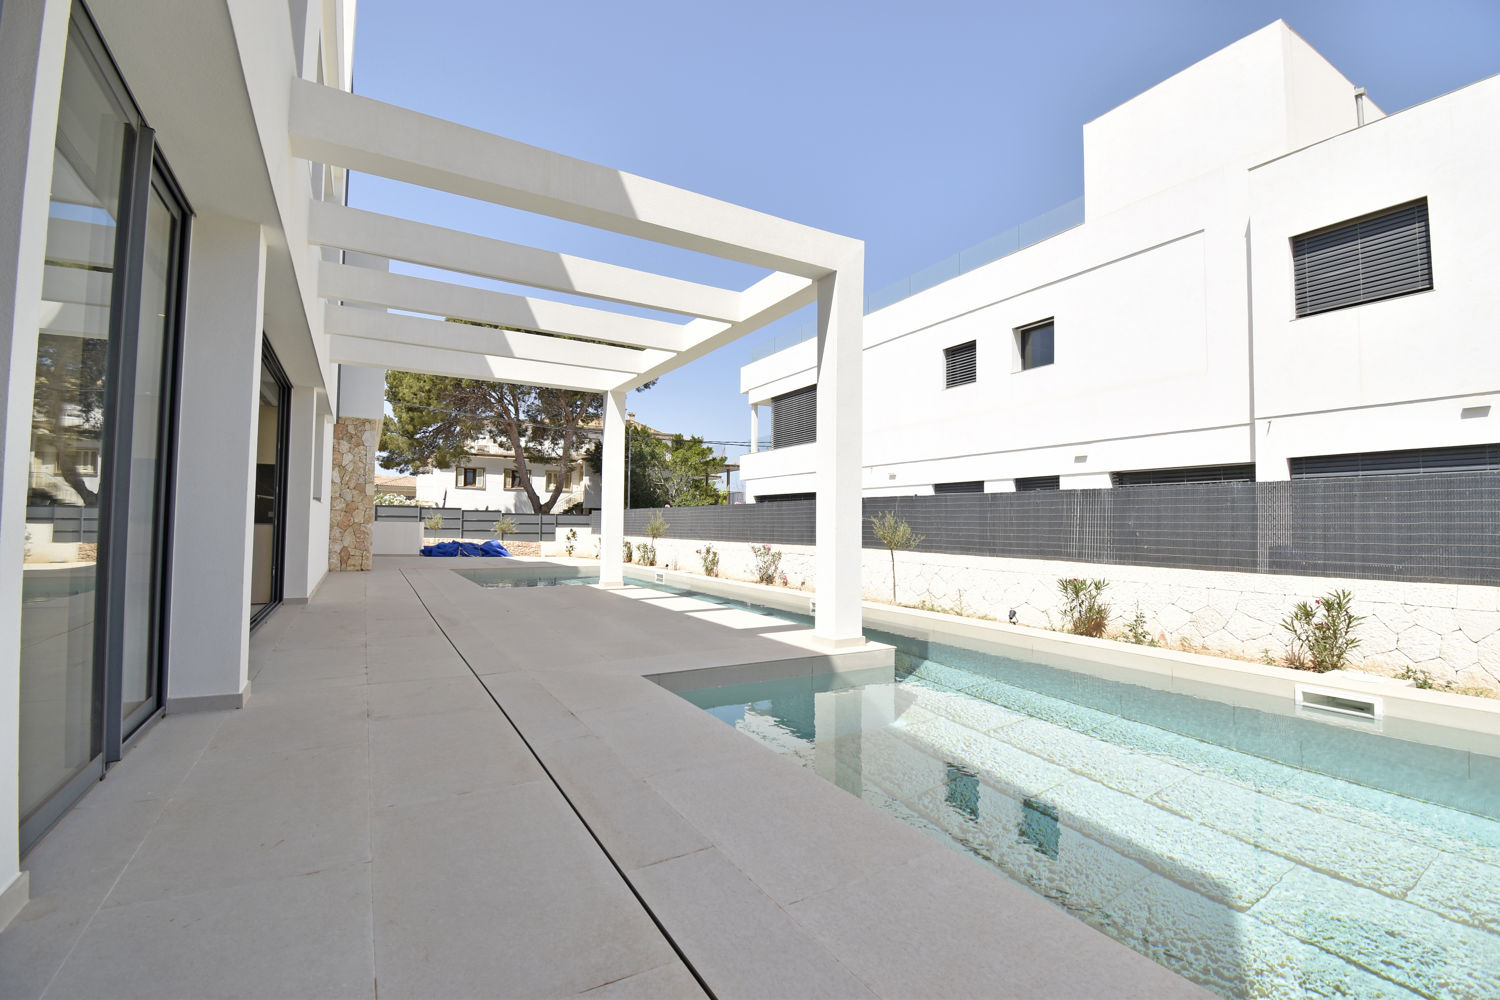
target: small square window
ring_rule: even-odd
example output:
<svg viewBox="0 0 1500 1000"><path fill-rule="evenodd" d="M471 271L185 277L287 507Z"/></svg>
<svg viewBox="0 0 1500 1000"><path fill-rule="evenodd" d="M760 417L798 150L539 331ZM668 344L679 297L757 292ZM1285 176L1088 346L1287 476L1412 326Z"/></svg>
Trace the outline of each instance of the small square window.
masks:
<svg viewBox="0 0 1500 1000"><path fill-rule="evenodd" d="M545 491L549 493L557 488L558 472L554 470L546 473ZM562 487L563 491L567 491L571 489L571 472L563 477L563 482Z"/></svg>
<svg viewBox="0 0 1500 1000"><path fill-rule="evenodd" d="M475 489L485 489L485 476L483 467L455 467L455 484L456 488Z"/></svg>
<svg viewBox="0 0 1500 1000"><path fill-rule="evenodd" d="M504 479L504 488L508 490L520 490L524 489L516 470L512 468L505 470Z"/></svg>
<svg viewBox="0 0 1500 1000"><path fill-rule="evenodd" d="M947 348L944 352L946 389L975 382L977 378L976 357L976 341L970 341L966 343Z"/></svg>
<svg viewBox="0 0 1500 1000"><path fill-rule="evenodd" d="M1050 319L1044 322L1021 328L1016 331L1018 354L1020 363L1019 370L1027 370L1053 364L1054 360L1054 321Z"/></svg>

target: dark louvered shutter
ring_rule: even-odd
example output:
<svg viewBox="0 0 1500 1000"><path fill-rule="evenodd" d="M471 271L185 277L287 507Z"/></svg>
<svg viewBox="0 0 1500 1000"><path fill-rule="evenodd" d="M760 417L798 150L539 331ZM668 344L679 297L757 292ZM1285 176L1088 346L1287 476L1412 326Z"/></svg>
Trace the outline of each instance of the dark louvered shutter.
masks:
<svg viewBox="0 0 1500 1000"><path fill-rule="evenodd" d="M772 398L772 448L781 448L816 441L816 385Z"/></svg>
<svg viewBox="0 0 1500 1000"><path fill-rule="evenodd" d="M966 481L964 482L938 483L934 485L934 493L938 495L984 493L984 481Z"/></svg>
<svg viewBox="0 0 1500 1000"><path fill-rule="evenodd" d="M1290 472L1293 479L1351 476L1396 475L1467 471L1500 470L1500 444L1477 445L1304 457L1290 459Z"/></svg>
<svg viewBox="0 0 1500 1000"><path fill-rule="evenodd" d="M1111 473L1112 485L1117 487L1130 486L1222 482L1254 482L1256 469L1253 464L1212 466L1148 470L1137 470Z"/></svg>
<svg viewBox="0 0 1500 1000"><path fill-rule="evenodd" d="M946 387L950 388L975 382L977 377L976 370L976 341L971 341L945 349Z"/></svg>
<svg viewBox="0 0 1500 1000"><path fill-rule="evenodd" d="M1060 476L1056 475L1046 476L1022 477L1015 479L1015 488L1017 492L1060 490Z"/></svg>
<svg viewBox="0 0 1500 1000"><path fill-rule="evenodd" d="M1427 203L1424 199L1330 229L1293 238L1297 316L1302 316L1432 288L1432 281Z"/></svg>

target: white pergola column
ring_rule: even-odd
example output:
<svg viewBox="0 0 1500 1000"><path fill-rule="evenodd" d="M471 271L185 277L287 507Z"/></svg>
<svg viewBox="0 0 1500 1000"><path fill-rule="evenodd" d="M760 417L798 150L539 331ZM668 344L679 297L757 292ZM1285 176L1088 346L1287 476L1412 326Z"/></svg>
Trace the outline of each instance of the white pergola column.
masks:
<svg viewBox="0 0 1500 1000"><path fill-rule="evenodd" d="M862 643L861 525L863 260L862 245L833 273L818 280L818 350L816 438L817 497L815 566L817 595L814 636L826 644L841 646Z"/></svg>
<svg viewBox="0 0 1500 1000"><path fill-rule="evenodd" d="M0 135L7 137L0 144L0 636L6 637L0 644L0 926L2 930L27 902L29 877L19 869L19 780L21 590L32 417L54 146L70 10L68 0L40 0L28 3L0 0Z"/></svg>
<svg viewBox="0 0 1500 1000"><path fill-rule="evenodd" d="M750 409L750 432L749 451L752 453L758 453L759 429L759 406L755 404L751 404Z"/></svg>
<svg viewBox="0 0 1500 1000"><path fill-rule="evenodd" d="M260 225L218 216L198 216L193 224L183 348L178 431L167 703L167 711L240 707L248 693L248 647L253 543L252 522L267 247Z"/></svg>
<svg viewBox="0 0 1500 1000"><path fill-rule="evenodd" d="M606 585L621 585L623 581L622 547L624 534L626 415L626 390L616 390L605 393L605 408L602 462L600 582Z"/></svg>

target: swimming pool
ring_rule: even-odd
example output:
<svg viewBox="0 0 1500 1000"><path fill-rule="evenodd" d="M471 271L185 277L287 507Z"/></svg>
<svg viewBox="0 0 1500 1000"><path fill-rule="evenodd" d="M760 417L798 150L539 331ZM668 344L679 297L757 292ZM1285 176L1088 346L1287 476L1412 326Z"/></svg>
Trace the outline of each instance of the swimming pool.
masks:
<svg viewBox="0 0 1500 1000"><path fill-rule="evenodd" d="M552 567L536 569L487 567L465 568L454 567L451 571L485 589L525 588L594 585L599 583L599 572L582 569L574 571Z"/></svg>
<svg viewBox="0 0 1500 1000"><path fill-rule="evenodd" d="M1500 758L1393 738L1365 724L1202 698L910 636L871 632L869 637L898 647L894 671L801 678L683 692L681 696L837 785L1042 895L1094 927L1226 997L1497 997L1500 988ZM790 621L807 618L751 607ZM744 605L734 600L694 594L717 603Z"/></svg>

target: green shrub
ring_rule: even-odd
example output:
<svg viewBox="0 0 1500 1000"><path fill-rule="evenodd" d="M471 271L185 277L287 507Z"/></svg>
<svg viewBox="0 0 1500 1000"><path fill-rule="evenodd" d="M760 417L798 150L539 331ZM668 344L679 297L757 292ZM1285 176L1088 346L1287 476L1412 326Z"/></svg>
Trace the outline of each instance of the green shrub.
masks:
<svg viewBox="0 0 1500 1000"><path fill-rule="evenodd" d="M654 546L644 542L636 544L636 562L641 565L650 566L655 566L656 551Z"/></svg>
<svg viewBox="0 0 1500 1000"><path fill-rule="evenodd" d="M702 549L695 550L700 557L704 574L711 577L717 577L719 569L720 557L711 544L706 544Z"/></svg>
<svg viewBox="0 0 1500 1000"><path fill-rule="evenodd" d="M1159 642L1150 634L1145 616L1137 605L1136 614L1125 626L1121 637L1123 641L1135 644L1155 647Z"/></svg>
<svg viewBox="0 0 1500 1000"><path fill-rule="evenodd" d="M442 530L445 518L440 514L433 514L424 519L423 523L426 528L431 531Z"/></svg>
<svg viewBox="0 0 1500 1000"><path fill-rule="evenodd" d="M774 550L768 545L751 545L752 553L755 560L757 581L764 585L774 585L777 580L779 566L782 556L779 550Z"/></svg>
<svg viewBox="0 0 1500 1000"><path fill-rule="evenodd" d="M569 529L565 536L565 554L569 557L573 556L577 541L577 534L576 529Z"/></svg>
<svg viewBox="0 0 1500 1000"><path fill-rule="evenodd" d="M664 536L667 532L669 525L660 512L656 512L648 522L645 528L645 532L650 539L654 542Z"/></svg>
<svg viewBox="0 0 1500 1000"><path fill-rule="evenodd" d="M492 532L496 534L502 542L507 533L515 533L517 529L517 523L511 518L507 516L503 516L492 524Z"/></svg>
<svg viewBox="0 0 1500 1000"><path fill-rule="evenodd" d="M623 543L623 561L627 563L632 562L633 549L631 544L627 539Z"/></svg>
<svg viewBox="0 0 1500 1000"><path fill-rule="evenodd" d="M1281 621L1281 626L1291 636L1286 658L1288 665L1321 673L1341 668L1346 662L1349 654L1361 641L1352 634L1356 625L1366 617L1351 613L1352 593L1346 590L1333 590L1310 605L1305 601L1298 602L1290 615Z"/></svg>
<svg viewBox="0 0 1500 1000"><path fill-rule="evenodd" d="M1104 579L1087 580L1075 578L1060 578L1057 583L1062 597L1062 613L1065 631L1075 634L1100 638L1104 633L1110 610L1101 595L1108 586L1108 581Z"/></svg>

